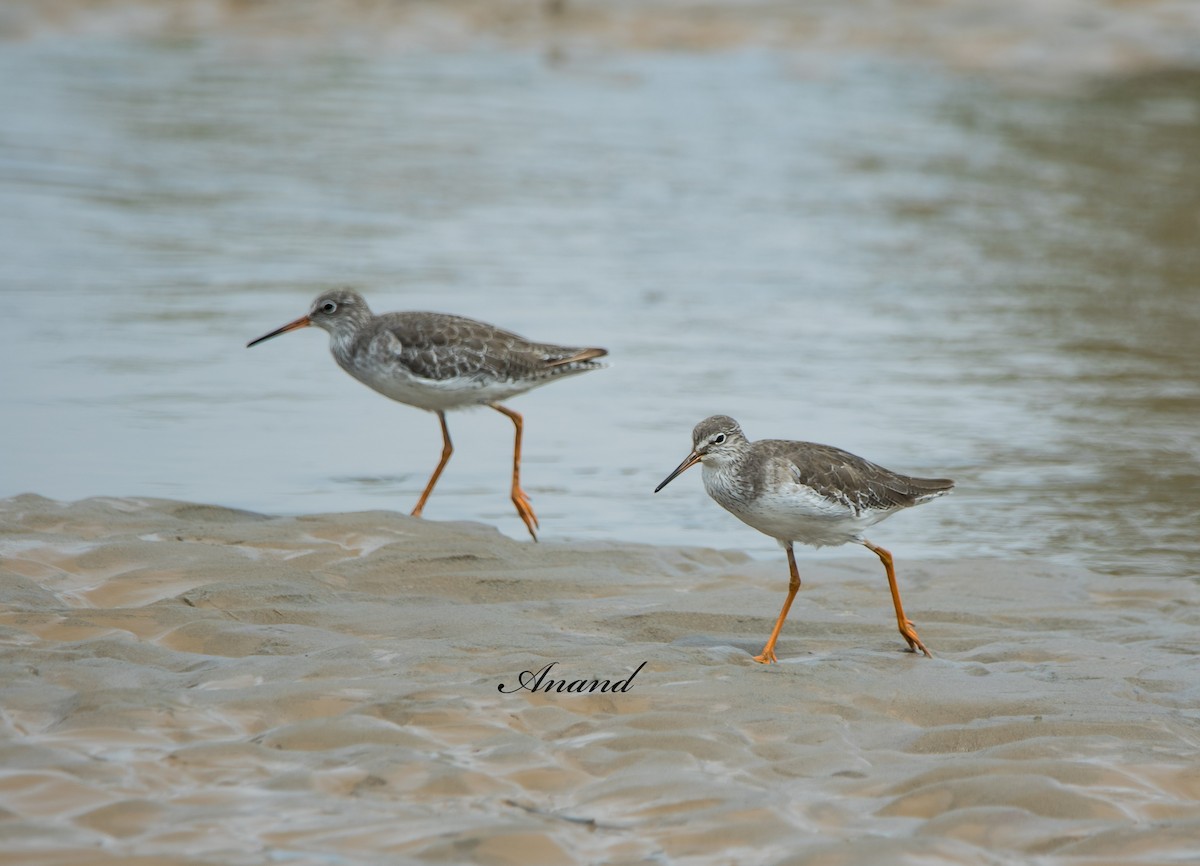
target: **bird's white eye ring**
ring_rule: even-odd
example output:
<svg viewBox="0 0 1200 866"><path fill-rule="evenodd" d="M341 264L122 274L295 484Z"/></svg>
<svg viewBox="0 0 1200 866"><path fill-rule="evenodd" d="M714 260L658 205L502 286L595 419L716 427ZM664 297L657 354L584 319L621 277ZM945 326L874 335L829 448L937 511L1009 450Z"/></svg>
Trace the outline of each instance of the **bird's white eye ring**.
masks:
<svg viewBox="0 0 1200 866"><path fill-rule="evenodd" d="M712 438L712 443L716 445L722 445L726 440L726 434L721 433Z"/></svg>
<svg viewBox="0 0 1200 866"><path fill-rule="evenodd" d="M337 309L337 304L330 300L328 300L323 303L321 307L322 311L328 314L333 314Z"/></svg>

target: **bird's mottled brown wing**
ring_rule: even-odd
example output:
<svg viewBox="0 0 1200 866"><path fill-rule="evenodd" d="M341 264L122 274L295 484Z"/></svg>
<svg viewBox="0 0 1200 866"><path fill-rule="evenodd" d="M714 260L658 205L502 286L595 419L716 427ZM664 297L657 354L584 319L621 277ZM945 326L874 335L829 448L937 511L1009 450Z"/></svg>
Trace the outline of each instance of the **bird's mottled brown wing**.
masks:
<svg viewBox="0 0 1200 866"><path fill-rule="evenodd" d="M836 447L809 443L777 440L759 443L770 448L771 454L790 461L794 479L833 501L842 502L857 513L872 511L888 511L911 506L948 492L954 485L953 480L910 477L897 473Z"/></svg>
<svg viewBox="0 0 1200 866"><path fill-rule="evenodd" d="M591 361L608 353L603 349L570 347L533 343L516 334L469 318L439 313L389 313L381 317L387 330L398 342L400 360L417 376L438 381L457 378L485 378L495 380L533 380L582 371L600 366Z"/></svg>

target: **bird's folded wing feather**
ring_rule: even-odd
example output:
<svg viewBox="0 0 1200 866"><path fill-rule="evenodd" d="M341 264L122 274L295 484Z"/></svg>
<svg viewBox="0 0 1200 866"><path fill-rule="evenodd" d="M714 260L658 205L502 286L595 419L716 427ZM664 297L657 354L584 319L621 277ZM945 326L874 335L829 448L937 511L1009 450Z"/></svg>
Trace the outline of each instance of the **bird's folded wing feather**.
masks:
<svg viewBox="0 0 1200 866"><path fill-rule="evenodd" d="M907 478L850 453L830 446L807 444L803 459L791 463L792 473L797 482L806 485L825 497L844 504L856 513L902 508L914 504L916 496Z"/></svg>
<svg viewBox="0 0 1200 866"><path fill-rule="evenodd" d="M467 378L509 379L534 378L540 373L605 355L605 349L583 349L531 343L518 335L461 317L431 313L392 321L377 333L371 352L384 354L399 360L416 376L433 380Z"/></svg>

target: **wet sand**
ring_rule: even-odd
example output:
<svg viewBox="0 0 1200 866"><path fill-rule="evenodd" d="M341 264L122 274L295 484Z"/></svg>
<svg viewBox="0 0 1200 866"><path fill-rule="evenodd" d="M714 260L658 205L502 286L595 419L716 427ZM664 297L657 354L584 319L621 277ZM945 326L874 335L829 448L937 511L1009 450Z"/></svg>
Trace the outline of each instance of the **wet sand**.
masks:
<svg viewBox="0 0 1200 866"><path fill-rule="evenodd" d="M372 0L333 0L305 6L300 15L288 0L182 0L167 4L128 0L10 0L0 11L0 38L25 38L69 32L95 36L192 37L222 33L263 45L310 41L323 46L340 45L358 50L471 49L487 43L545 48L552 56L599 51L718 51L745 47L802 48L813 54L893 56L936 62L958 70L999 74L1028 85L1054 88L1068 81L1104 75L1128 75L1195 63L1200 7L1188 0L1046 0L1001 4L988 0L926 0L922 2L876 2L867 7L828 0L803 3L757 0L727 3L698 0L415 0L385 4Z"/></svg>
<svg viewBox="0 0 1200 866"><path fill-rule="evenodd" d="M383 862L865 864L1014 862L1112 864L1185 862L1200 849L1196 584L1192 579L1112 576L1027 560L909 561L901 534L881 531L878 541L895 550L906 608L936 659L903 652L877 560L863 550L834 561L800 559L804 584L770 668L753 663L785 593L784 559L751 559L738 552L605 543L518 543L480 524L423 521L388 512L276 517L183 502L111 498L63 504L26 494L0 503L2 771L0 775L0 863L379 863ZM620 693L500 693L553 661L555 677L616 681L644 666Z"/></svg>

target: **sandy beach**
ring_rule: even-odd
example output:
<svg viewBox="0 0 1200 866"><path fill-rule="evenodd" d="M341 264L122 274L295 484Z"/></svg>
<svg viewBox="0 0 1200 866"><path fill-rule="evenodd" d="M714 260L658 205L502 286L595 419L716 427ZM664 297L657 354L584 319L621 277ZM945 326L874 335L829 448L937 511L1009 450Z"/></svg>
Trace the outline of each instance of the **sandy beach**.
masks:
<svg viewBox="0 0 1200 866"><path fill-rule="evenodd" d="M970 863L1138 864L1187 862L1200 848L1195 582L1174 578L1128 580L1030 560L909 562L895 543L906 607L936 658L903 652L878 564L869 554L800 564L805 583L779 644L780 665L753 664L785 592L785 565L731 551L597 543L516 542L481 524L423 521L388 512L279 517L166 500L103 498L65 504L26 494L0 502L3 766L0 778L0 862L165 864L467 862L490 864L656 863L831 864ZM518 688L521 674L550 665L565 680L635 677L621 693L540 693Z"/></svg>

